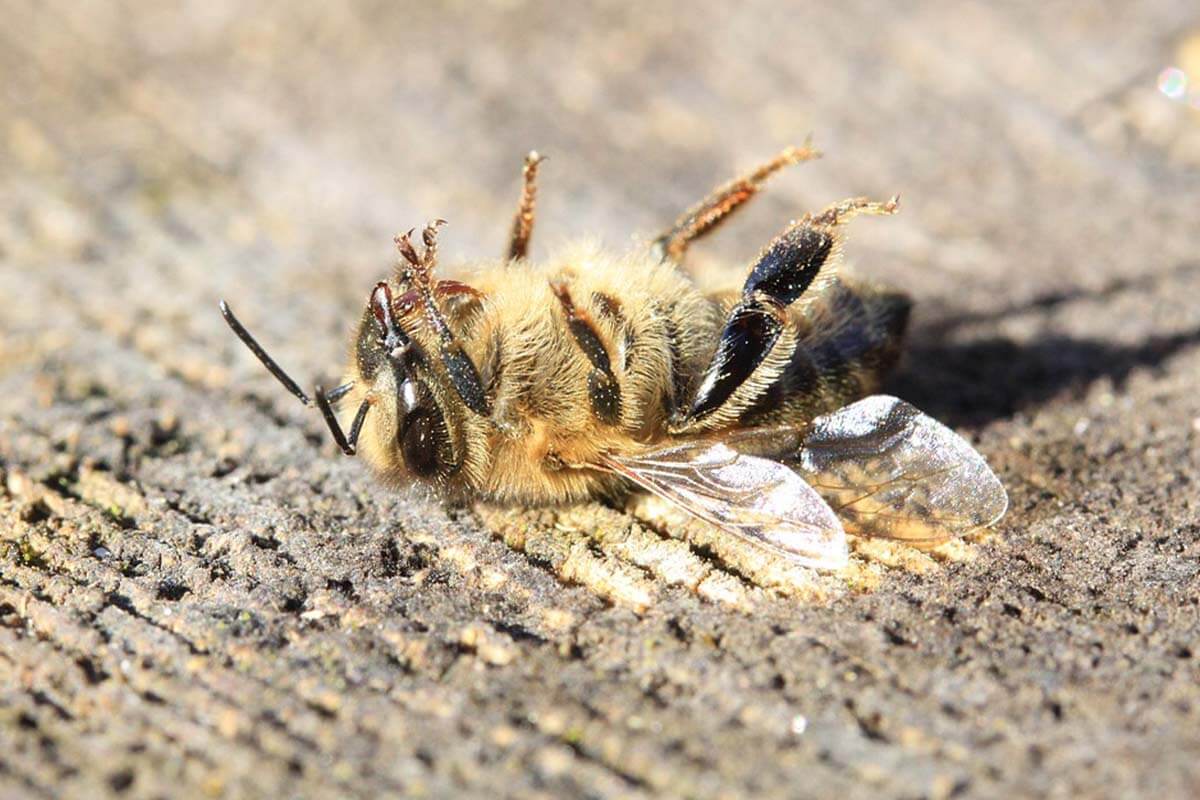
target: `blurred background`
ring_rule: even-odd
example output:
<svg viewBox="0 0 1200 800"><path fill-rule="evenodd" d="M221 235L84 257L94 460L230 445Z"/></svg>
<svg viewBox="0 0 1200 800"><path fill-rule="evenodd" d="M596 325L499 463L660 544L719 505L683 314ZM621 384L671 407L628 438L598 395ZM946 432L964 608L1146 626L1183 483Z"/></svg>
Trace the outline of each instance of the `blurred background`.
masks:
<svg viewBox="0 0 1200 800"><path fill-rule="evenodd" d="M29 265L62 273L52 290L84 306L91 324L139 338L165 337L163 358L212 384L265 377L243 358L231 359L232 338L216 335L212 301L226 294L301 375L337 371L346 334L369 287L392 261L391 236L435 216L448 219L443 260L490 258L500 253L517 192L520 158L531 147L547 154L535 255L570 237L594 236L619 249L651 234L714 184L812 133L827 158L782 175L748 212L696 252L728 267L728 281L789 218L849 195L903 196L900 218L856 224L849 256L865 273L912 289L920 301L918 322L942 313L984 315L1171 269L1193 255L1195 178L1200 165L1200 41L1187 3L966 5L916 4L884 11L869 3L749 5L730 14L725 6L603 3L572 8L513 1L498 3L375 4L103 3L56 5L11 3L3 60L5 118L0 235L13 297ZM1123 312L1113 341L1126 345L1188 327L1192 304L1168 292L1154 328L1145 314ZM1045 324L1009 318L1007 336L1021 345L1047 333ZM5 310L10 329L41 325L43 306ZM1057 335L1083 335L1073 316L1052 327ZM121 299L120 304L87 302L95 295Z"/></svg>
<svg viewBox="0 0 1200 800"><path fill-rule="evenodd" d="M1119 793L1124 789L1180 796L1197 785L1195 461L1199 423L1200 12L1192 2L835 3L245 2L0 2L0 465L7 551L0 616L12 630L38 630L44 645L10 632L0 655L10 688L0 701L60 751L8 730L0 777L25 795L160 787L259 793L310 784L349 793L439 787L505 786L611 794L784 792L800 769L825 791L943 796L964 791ZM215 307L222 296L302 383L339 374L349 334L370 288L392 265L392 235L441 216L443 264L500 256L517 199L521 158L532 147L545 154L533 257L579 235L623 248L651 236L711 187L811 134L826 158L782 173L736 220L692 250L709 275L737 284L745 265L789 219L850 195L903 196L900 216L855 222L846 255L857 272L908 289L917 300L909 359L890 389L973 437L1011 489L1014 510L984 560L923 582L900 570L874 594L810 613L789 607L770 629L665 589L673 614L742 633L751 652L765 652L784 630L831 630L821 655L776 652L787 678L738 678L746 666L728 652L670 648L705 680L637 710L652 726L637 760L619 748L630 712L589 711L609 744L581 744L550 725L480 730L472 720L510 719L515 702L449 670L458 623L485 615L472 591L442 598L412 637L449 648L432 666L364 666L378 644L353 639L334 664L311 639L314 602L347 581L349 606L405 601L383 618L409 620L436 590L383 580L356 560L398 524L448 524L430 504L392 505L352 462L335 461L318 419L287 396L224 328ZM544 686L577 641L608 642L608 657L580 644L592 677L546 694L565 709L631 681L625 650L666 625L665 616L625 617L550 579L497 541L484 560L507 558L551 608L585 609L567 634L542 621L516 646L529 670L505 685L519 698ZM294 672L232 668L225 717L188 693L188 656L216 674L250 656L224 637L244 611ZM293 561L275 571L203 543L260 524L221 502L243 490ZM709 713L731 697L767 704L808 703L817 726L802 740L751 715ZM262 690L304 697L290 719L238 715ZM374 709L363 673L410 704L365 724L338 708ZM138 680L167 704L156 712L109 681L133 657ZM867 712L838 681L850 663L880 678ZM901 638L948 637L899 666L883 629ZM444 759L397 733L416 721L448 743ZM163 654L155 629L187 635L192 656ZM162 617L164 573L190 612ZM103 707L138 720L127 732L107 727ZM75 610L32 622L36 601ZM94 608L76 594L99 585L110 600ZM938 615L960 604L973 632ZM743 688L712 700L703 681ZM87 465L115 476L98 490Z"/></svg>

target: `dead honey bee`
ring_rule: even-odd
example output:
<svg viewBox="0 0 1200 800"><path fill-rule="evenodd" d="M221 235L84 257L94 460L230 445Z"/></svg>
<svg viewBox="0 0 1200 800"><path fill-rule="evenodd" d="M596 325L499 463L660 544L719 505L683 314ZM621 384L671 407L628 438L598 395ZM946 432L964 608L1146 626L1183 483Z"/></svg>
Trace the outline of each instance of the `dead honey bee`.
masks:
<svg viewBox="0 0 1200 800"><path fill-rule="evenodd" d="M718 188L647 246L621 256L578 245L541 264L527 259L536 201L537 153L525 158L521 197L505 259L478 267L469 283L434 279L440 219L425 226L416 245L411 231L395 239L401 257L393 275L373 288L360 322L343 383L328 392L317 386L313 397L341 451L361 455L388 484L428 483L447 499L532 505L619 497L634 487L654 493L722 530L807 566L836 569L848 561L847 532L929 546L999 520L1007 506L1006 493L981 456L959 436L898 398L872 394L898 358L911 304L903 294L838 274L846 222L858 215L892 215L898 203L850 199L794 221L757 256L740 291L704 293L682 267L687 249L755 195L773 172L820 155L809 145L789 148L748 174ZM274 362L222 301L226 322L275 377L307 406L314 401Z"/></svg>

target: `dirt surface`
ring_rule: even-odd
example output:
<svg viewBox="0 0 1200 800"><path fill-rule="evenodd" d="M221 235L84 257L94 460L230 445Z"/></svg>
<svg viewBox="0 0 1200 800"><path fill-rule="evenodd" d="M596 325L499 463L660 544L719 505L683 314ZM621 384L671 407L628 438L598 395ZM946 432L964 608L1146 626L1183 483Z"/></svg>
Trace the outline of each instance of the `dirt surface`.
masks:
<svg viewBox="0 0 1200 800"><path fill-rule="evenodd" d="M604 4L590 11L556 4L263 4L7 3L0 41L0 797L480 796L1195 796L1200 790L1200 345L1200 112L1155 90L1160 70L1175 64L1200 85L1200 16L1191 2L898 4L844 2L819 10L768 3ZM215 304L224 295L297 376L334 378L367 291L392 265L391 235L441 215L443 260L499 257L515 203L520 157L532 146L547 154L534 256L573 236L593 235L618 248L652 234L709 187L811 132L828 156L780 176L751 208L695 252L729 281L787 219L848 195L904 196L899 217L855 222L847 252L859 272L908 288L918 300L908 361L889 389L972 438L1011 491L1012 511L993 533L935 554L861 545L847 574L820 577L723 553L720 541L693 545L607 508L445 511L422 495L386 492L328 442L319 417L287 396L224 328Z"/></svg>

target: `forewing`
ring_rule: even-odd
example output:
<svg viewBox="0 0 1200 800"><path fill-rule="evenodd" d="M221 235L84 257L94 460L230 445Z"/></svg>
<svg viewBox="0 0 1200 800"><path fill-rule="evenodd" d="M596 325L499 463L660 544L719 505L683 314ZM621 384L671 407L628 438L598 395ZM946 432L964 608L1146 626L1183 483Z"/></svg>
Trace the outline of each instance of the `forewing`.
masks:
<svg viewBox="0 0 1200 800"><path fill-rule="evenodd" d="M691 442L637 456L607 456L602 467L622 475L647 490L670 501L699 518L792 561L812 567L834 569L844 566L849 558L843 526L828 505L793 469L776 461L739 453L719 442Z"/></svg>
<svg viewBox="0 0 1200 800"><path fill-rule="evenodd" d="M875 395L816 419L802 445L796 467L837 512L851 534L895 539L918 545L933 545L998 521L1007 510L1007 493L980 454L953 431L904 402L891 396Z"/></svg>

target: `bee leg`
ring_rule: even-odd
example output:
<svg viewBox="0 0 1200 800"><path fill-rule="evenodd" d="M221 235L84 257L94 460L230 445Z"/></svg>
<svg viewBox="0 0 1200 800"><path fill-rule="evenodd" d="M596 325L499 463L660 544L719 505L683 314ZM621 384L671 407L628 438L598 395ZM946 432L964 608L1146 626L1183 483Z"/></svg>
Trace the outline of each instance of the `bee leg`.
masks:
<svg viewBox="0 0 1200 800"><path fill-rule="evenodd" d="M856 214L893 214L898 206L898 197L882 204L859 198L834 204L815 216L807 215L784 231L763 251L744 283L741 298L729 313L716 350L688 412L672 426L682 429L709 416L726 404L767 358L781 337L787 322L786 309L808 291L812 297L835 275L837 254L840 249L840 226ZM743 406L754 398L743 398Z"/></svg>
<svg viewBox="0 0 1200 800"><path fill-rule="evenodd" d="M462 347L437 303L432 275L436 260L436 231L444 220L435 220L427 225L422 234L424 253L418 256L411 240L411 231L396 238L396 244L401 254L410 265L412 282L420 302L425 319L440 339L440 359L456 392L467 407L481 416L491 416L491 405L478 371L474 363Z"/></svg>
<svg viewBox="0 0 1200 800"><path fill-rule="evenodd" d="M450 303L450 317L453 318L460 310L483 300L484 294L474 287L456 280L439 280L434 283L432 290L435 297L439 300ZM395 302L395 308L402 319L419 308L423 308L424 302L422 292L414 289L406 292L398 297Z"/></svg>
<svg viewBox="0 0 1200 800"><path fill-rule="evenodd" d="M440 298L465 296L470 299L477 300L482 299L483 293L474 287L456 280L438 280L433 288L434 294Z"/></svg>
<svg viewBox="0 0 1200 800"><path fill-rule="evenodd" d="M745 297L731 310L721 334L718 346L687 413L673 422L672 428L680 430L704 419L723 406L766 359L784 331L787 320L785 305L764 293L755 293Z"/></svg>
<svg viewBox="0 0 1200 800"><path fill-rule="evenodd" d="M758 193L767 178L784 167L820 157L819 152L807 142L801 147L790 146L751 172L713 190L706 198L679 217L672 227L654 240L651 246L659 261L669 261L676 264L681 263L690 243L711 231L734 211Z"/></svg>
<svg viewBox="0 0 1200 800"><path fill-rule="evenodd" d="M610 357L594 321L588 313L575 305L565 282L553 280L549 286L561 303L568 327L577 344L592 365L588 378L589 397L594 415L605 424L614 425L620 421L622 410L621 388L612 369Z"/></svg>
<svg viewBox="0 0 1200 800"><path fill-rule="evenodd" d="M512 225L508 255L510 261L522 259L526 256L535 218L536 196L536 179L538 168L544 157L535 151L530 151L525 158L522 172L523 180L523 188L519 206Z"/></svg>

